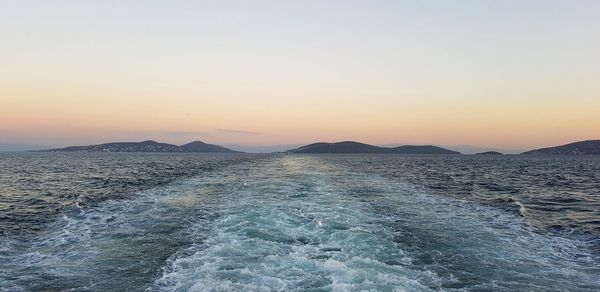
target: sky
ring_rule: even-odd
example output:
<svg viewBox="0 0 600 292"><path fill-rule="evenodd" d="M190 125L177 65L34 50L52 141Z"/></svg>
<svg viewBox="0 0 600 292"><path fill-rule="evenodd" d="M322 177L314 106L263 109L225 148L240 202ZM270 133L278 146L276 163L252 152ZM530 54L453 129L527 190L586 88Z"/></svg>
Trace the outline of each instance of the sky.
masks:
<svg viewBox="0 0 600 292"><path fill-rule="evenodd" d="M127 1L54 1L0 0L0 142L60 146L150 139L179 144L194 140L220 144L264 145L299 144L326 141L354 140L375 144L412 144L467 145L526 149L600 137L600 1L505 0L437 1Z"/></svg>

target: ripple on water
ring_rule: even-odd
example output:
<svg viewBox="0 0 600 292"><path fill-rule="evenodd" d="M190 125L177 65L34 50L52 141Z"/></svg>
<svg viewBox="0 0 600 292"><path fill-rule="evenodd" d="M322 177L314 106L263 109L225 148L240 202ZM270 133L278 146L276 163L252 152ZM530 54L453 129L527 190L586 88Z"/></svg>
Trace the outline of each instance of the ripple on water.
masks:
<svg viewBox="0 0 600 292"><path fill-rule="evenodd" d="M163 276L155 282L158 290L218 290L263 289L272 290L364 289L387 290L395 289L418 290L465 288L470 289L591 289L600 285L595 276L594 262L579 242L557 237L547 237L533 232L518 215L493 208L422 193L416 189L378 177L333 168L314 158L284 157L294 167L282 181L278 173L283 172L277 160L265 166L260 182L253 183L236 195L237 201L224 207L219 219L212 223L205 241L189 248L185 256L175 255L166 267ZM358 191L376 199L359 201ZM294 197L297 192L305 193L311 200ZM272 195L287 197L284 201L271 200ZM264 173L272 173L266 180ZM343 181L330 179L344 177Z"/></svg>
<svg viewBox="0 0 600 292"><path fill-rule="evenodd" d="M301 156L289 155L239 161L192 178L176 180L168 184L137 191L127 198L115 197L61 211L60 216L34 237L2 237L0 248L0 290L59 290L70 289L115 290L315 290L402 290L415 291L463 289L472 290L555 290L598 291L598 263L591 253L589 244L574 237L542 233L528 223L529 208L520 193L504 194L506 182L487 189L500 200L491 199L486 203L452 199L430 189L356 167L348 167L349 163L321 156ZM524 218L513 209L526 207ZM446 175L443 180L450 186L454 176ZM564 204L579 204L573 200Z"/></svg>

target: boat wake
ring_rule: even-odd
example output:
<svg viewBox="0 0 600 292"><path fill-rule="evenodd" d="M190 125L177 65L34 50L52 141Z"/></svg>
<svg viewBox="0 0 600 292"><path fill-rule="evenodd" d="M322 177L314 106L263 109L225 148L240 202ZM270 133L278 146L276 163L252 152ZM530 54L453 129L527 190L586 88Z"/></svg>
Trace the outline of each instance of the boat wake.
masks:
<svg viewBox="0 0 600 292"><path fill-rule="evenodd" d="M193 178L138 193L136 197L128 200L110 200L92 208L81 208L65 214L46 232L33 240L5 239L0 254L0 289L12 290L115 289L159 291L300 290L404 290L417 291L462 289L473 290L597 290L600 286L598 266L584 242L534 232L519 214L505 209L432 195L412 185L346 168L313 156L290 155L243 162Z"/></svg>

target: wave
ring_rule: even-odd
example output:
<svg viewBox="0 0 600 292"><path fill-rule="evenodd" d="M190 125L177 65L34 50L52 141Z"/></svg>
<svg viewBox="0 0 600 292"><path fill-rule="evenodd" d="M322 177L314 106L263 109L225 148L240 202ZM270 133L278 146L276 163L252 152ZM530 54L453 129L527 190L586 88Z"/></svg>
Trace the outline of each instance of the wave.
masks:
<svg viewBox="0 0 600 292"><path fill-rule="evenodd" d="M600 288L598 263L591 253L588 243L574 239L535 232L524 218L510 209L523 207L519 201L508 196L495 203L514 207L505 208L448 198L430 193L417 186L343 167L316 157L302 156L277 156L269 159L247 161L168 185L138 192L129 199L104 201L94 206L81 206L65 213L40 236L24 241L12 237L1 240L0 263L5 268L0 274L0 289L13 290L118 289L142 291L203 290L386 290L401 289L416 291L463 289L470 290L596 290Z"/></svg>
<svg viewBox="0 0 600 292"><path fill-rule="evenodd" d="M241 193L236 194L237 200L225 206L221 217L211 224L206 240L187 249L184 255L174 255L164 269L164 273L155 283L156 290L267 290L348 289L352 290L371 289L379 290L392 289L420 290L441 289L514 289L519 290L552 288L569 289L586 289L600 285L593 272L595 263L584 243L566 238L547 236L533 232L521 217L500 209L423 193L417 188L375 176L336 167L312 157L287 157L264 166L270 180L252 183ZM296 193L305 193L310 200L294 198ZM517 200L504 200L523 208ZM280 178L279 173L286 173L285 179Z"/></svg>

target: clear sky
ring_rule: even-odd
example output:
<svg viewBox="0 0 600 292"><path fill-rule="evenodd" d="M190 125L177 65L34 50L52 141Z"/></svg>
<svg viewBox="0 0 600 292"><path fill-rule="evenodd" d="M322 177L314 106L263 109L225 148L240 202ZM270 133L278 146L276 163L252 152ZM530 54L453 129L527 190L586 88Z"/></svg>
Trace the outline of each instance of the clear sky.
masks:
<svg viewBox="0 0 600 292"><path fill-rule="evenodd" d="M600 1L523 1L397 1L46 1L0 1L0 142L58 145L149 139L177 143L200 139L212 143L258 145L306 143L318 141L357 140L374 144L397 143L451 145L460 144L516 148L547 146L579 140L600 138Z"/></svg>

